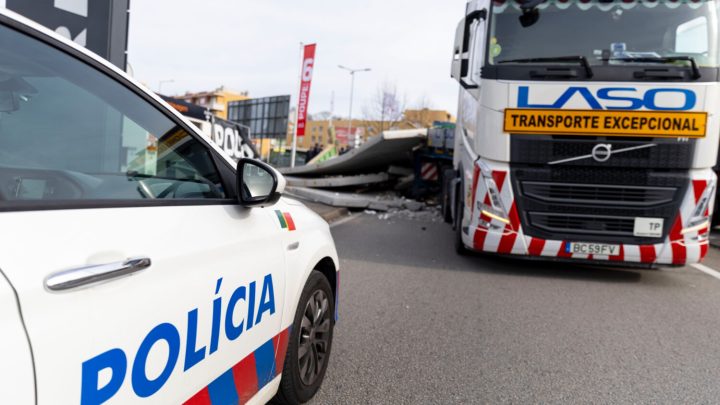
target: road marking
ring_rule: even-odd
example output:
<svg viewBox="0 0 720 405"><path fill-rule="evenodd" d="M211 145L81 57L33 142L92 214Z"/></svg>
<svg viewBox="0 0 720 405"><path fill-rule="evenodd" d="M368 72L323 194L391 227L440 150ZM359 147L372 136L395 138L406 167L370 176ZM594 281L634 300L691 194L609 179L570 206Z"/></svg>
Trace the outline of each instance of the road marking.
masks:
<svg viewBox="0 0 720 405"><path fill-rule="evenodd" d="M709 267L699 263L695 263L690 265L692 266L692 267L715 278L720 280L720 272L717 271Z"/></svg>
<svg viewBox="0 0 720 405"><path fill-rule="evenodd" d="M330 228L336 227L337 226L348 222L355 219L364 213L360 212L346 217L333 222L330 224Z"/></svg>

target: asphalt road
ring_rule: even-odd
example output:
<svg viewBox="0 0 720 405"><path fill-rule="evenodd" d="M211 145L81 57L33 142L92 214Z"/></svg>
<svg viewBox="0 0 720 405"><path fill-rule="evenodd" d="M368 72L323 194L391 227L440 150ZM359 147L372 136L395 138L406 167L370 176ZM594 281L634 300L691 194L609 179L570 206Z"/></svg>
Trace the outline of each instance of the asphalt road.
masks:
<svg viewBox="0 0 720 405"><path fill-rule="evenodd" d="M387 219L365 214L332 228L341 260L340 320L336 327L333 350L326 379L313 404L496 403L715 403L720 402L720 280L689 267L658 271L614 269L522 261L480 256L460 257L453 252L451 228L427 213L414 218L402 213ZM706 265L720 270L720 254L712 248Z"/></svg>

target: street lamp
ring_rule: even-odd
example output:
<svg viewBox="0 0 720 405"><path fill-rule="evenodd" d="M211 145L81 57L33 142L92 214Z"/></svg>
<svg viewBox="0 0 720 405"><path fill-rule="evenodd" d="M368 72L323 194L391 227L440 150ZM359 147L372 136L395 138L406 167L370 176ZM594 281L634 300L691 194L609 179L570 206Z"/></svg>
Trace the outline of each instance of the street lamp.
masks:
<svg viewBox="0 0 720 405"><path fill-rule="evenodd" d="M162 94L162 85L165 83L173 83L174 81L174 79L168 79L164 80L160 80L158 84L158 94Z"/></svg>
<svg viewBox="0 0 720 405"><path fill-rule="evenodd" d="M350 137L352 133L352 111L353 101L354 81L354 77L355 73L360 72L367 72L372 70L370 68L356 69L349 68L338 64L338 67L349 72L351 76L350 102L349 110L348 137ZM359 146L359 142L357 138L355 138L355 146Z"/></svg>

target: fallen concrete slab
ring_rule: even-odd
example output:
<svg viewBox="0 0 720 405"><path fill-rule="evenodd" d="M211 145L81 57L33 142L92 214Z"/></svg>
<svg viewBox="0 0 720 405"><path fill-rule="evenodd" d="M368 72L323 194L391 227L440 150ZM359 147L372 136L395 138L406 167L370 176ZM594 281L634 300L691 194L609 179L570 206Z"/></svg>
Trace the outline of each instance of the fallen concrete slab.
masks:
<svg viewBox="0 0 720 405"><path fill-rule="evenodd" d="M320 203L310 201L296 197L300 201L306 206L319 215L328 223L332 223L340 219L347 217L350 213L348 209L344 207L334 207L330 206Z"/></svg>
<svg viewBox="0 0 720 405"><path fill-rule="evenodd" d="M388 181L391 176L387 173L379 173L374 174L351 176L340 176L317 178L304 178L285 176L288 186L305 187L336 188L341 187L355 186L380 183Z"/></svg>
<svg viewBox="0 0 720 405"><path fill-rule="evenodd" d="M381 196L377 195L327 191L302 187L287 187L284 191L291 196L336 207L343 207L361 209L370 209L380 211L387 211L393 209L405 209L413 211L421 210L425 205L420 202L394 197Z"/></svg>
<svg viewBox="0 0 720 405"><path fill-rule="evenodd" d="M342 155L325 161L292 168L279 168L280 172L286 175L298 176L355 174L382 171L386 170L388 166L395 164L410 163L410 152L416 147L423 143L427 137L427 129L411 129L409 130L384 131L382 135L371 138L362 146Z"/></svg>

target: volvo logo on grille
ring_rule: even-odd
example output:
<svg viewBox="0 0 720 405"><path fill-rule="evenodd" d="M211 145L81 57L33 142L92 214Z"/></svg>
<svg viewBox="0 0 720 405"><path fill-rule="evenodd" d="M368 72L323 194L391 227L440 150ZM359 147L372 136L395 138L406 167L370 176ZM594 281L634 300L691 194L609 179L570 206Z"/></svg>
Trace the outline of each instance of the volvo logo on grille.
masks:
<svg viewBox="0 0 720 405"><path fill-rule="evenodd" d="M611 158L612 154L612 144L597 144L592 150L591 154L593 159L598 162L605 162Z"/></svg>
<svg viewBox="0 0 720 405"><path fill-rule="evenodd" d="M613 155L649 148L656 147L658 144L646 144L634 146L619 149L612 151L612 144L597 144L592 150L591 154L584 155L566 158L554 161L548 162L549 165L554 165L578 161L591 158L598 162L607 162Z"/></svg>

